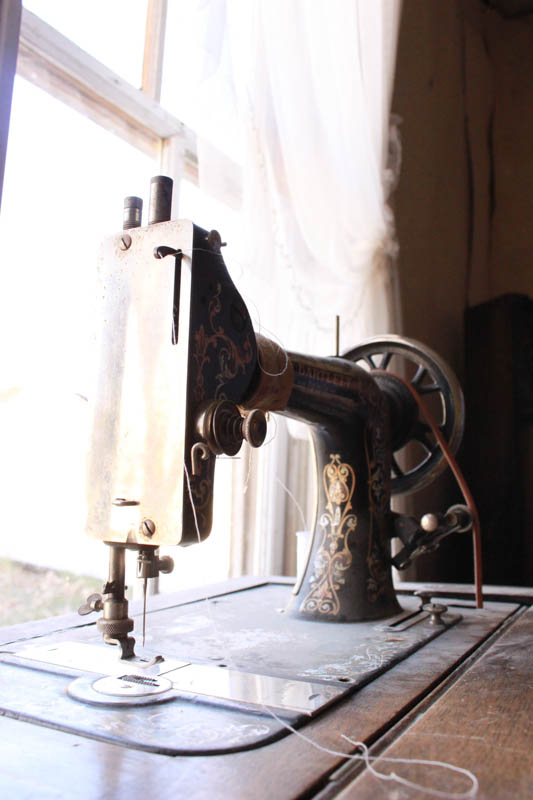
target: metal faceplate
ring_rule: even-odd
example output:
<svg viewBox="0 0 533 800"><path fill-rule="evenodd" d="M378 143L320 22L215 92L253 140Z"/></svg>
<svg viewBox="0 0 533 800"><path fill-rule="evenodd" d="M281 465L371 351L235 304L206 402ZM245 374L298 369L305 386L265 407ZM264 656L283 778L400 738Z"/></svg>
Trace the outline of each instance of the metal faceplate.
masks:
<svg viewBox="0 0 533 800"><path fill-rule="evenodd" d="M159 753L221 753L263 745L287 733L283 720L298 726L447 631L461 619L451 610L442 615L442 625L431 624L428 613L420 612L417 598L402 599L406 612L386 621L388 625L369 623L326 624L297 619L281 611L288 598L288 586L268 585L218 598L150 612L147 645L153 653L165 653L164 659L152 659L149 655L121 661L118 648L99 644L99 634L91 625L77 631L67 630L10 646L0 657L0 712L60 729ZM114 678L101 684L102 677Z"/></svg>
<svg viewBox="0 0 533 800"><path fill-rule="evenodd" d="M145 704L146 700L172 699L184 694L225 701L236 704L275 708L282 712L291 711L309 716L314 712L340 697L347 687L335 685L328 686L307 680L289 679L201 664L193 664L175 659L154 659L150 661L139 659L124 660L118 658L116 649L75 642L63 642L56 645L24 647L15 654L17 662L43 668L48 665L92 674L87 677L78 678L68 687L68 693L73 698L97 705L126 705ZM170 692L171 698L160 697Z"/></svg>
<svg viewBox="0 0 533 800"><path fill-rule="evenodd" d="M127 231L132 243L125 250L120 234L103 241L99 262L94 377L90 400L91 422L87 470L88 534L98 539L119 542L132 541L154 544L178 544L181 538L184 488L184 461L189 327L193 225L187 221L170 221ZM153 252L160 245L182 251L181 266L172 255L157 259ZM144 519L153 520L156 532L148 539L138 531ZM175 280L179 280L179 318L174 308Z"/></svg>

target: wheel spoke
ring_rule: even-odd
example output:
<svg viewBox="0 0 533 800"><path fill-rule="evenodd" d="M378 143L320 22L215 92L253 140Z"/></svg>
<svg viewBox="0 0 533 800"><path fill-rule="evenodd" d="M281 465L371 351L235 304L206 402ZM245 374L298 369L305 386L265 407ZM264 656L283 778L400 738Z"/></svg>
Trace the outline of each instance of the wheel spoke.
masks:
<svg viewBox="0 0 533 800"><path fill-rule="evenodd" d="M372 356L368 355L365 355L364 358L365 361L371 369L376 369L376 365L374 361L373 360Z"/></svg>
<svg viewBox="0 0 533 800"><path fill-rule="evenodd" d="M400 467L394 455L392 455L391 465L392 469L396 476L400 477L404 477L404 472Z"/></svg>
<svg viewBox="0 0 533 800"><path fill-rule="evenodd" d="M421 394L433 393L441 390L439 385L436 383L432 383L430 384L422 385L417 387L417 391Z"/></svg>
<svg viewBox="0 0 533 800"><path fill-rule="evenodd" d="M414 376L411 380L411 384L415 386L419 384L426 374L427 370L425 366L421 364L418 368Z"/></svg>
<svg viewBox="0 0 533 800"><path fill-rule="evenodd" d="M386 370L390 362L393 355L394 354L390 351L384 354L380 363L380 367L378 367L382 370Z"/></svg>
<svg viewBox="0 0 533 800"><path fill-rule="evenodd" d="M425 448L428 453L432 453L435 447L435 445L429 437L431 433L431 429L429 425L419 420L416 424L413 434L415 440Z"/></svg>

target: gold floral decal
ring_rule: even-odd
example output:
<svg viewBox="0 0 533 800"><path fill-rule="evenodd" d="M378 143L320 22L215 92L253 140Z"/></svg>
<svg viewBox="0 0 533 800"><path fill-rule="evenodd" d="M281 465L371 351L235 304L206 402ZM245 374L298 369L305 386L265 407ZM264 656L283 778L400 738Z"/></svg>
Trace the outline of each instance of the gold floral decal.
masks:
<svg viewBox="0 0 533 800"><path fill-rule="evenodd" d="M203 323L194 334L194 350L193 355L197 368L196 383L194 392L196 400L200 401L204 399L205 392L204 385L204 366L212 360L208 349L213 348L218 357L218 365L219 371L215 377L216 387L214 399L226 399L221 391L222 387L236 376L239 370L243 372L252 359L252 346L248 334L240 349L220 325L216 323L216 318L222 307L220 297L222 284L218 283L215 295L210 299L208 311L210 332L206 332Z"/></svg>
<svg viewBox="0 0 533 800"><path fill-rule="evenodd" d="M353 468L348 463L341 463L341 455L332 453L330 463L326 465L323 471L323 482L327 500L326 509L319 521L323 533L323 537L315 557L313 565L314 570L310 580L311 589L300 606L300 611L333 615L338 615L340 608L340 604L337 593L345 581L345 573L352 561L352 556L348 546L349 535L357 528L357 517L352 512L352 498L355 488L356 479Z"/></svg>

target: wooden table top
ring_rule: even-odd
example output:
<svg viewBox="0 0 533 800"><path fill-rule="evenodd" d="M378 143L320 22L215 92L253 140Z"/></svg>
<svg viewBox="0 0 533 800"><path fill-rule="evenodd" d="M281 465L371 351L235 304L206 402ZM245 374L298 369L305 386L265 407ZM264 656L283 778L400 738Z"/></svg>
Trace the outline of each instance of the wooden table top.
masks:
<svg viewBox="0 0 533 800"><path fill-rule="evenodd" d="M474 610L468 600L468 587L441 587L434 592L453 597L455 592L464 606L464 621L312 721L302 731L306 737L324 748L344 754L356 750L340 734L368 744L373 755L444 761L473 772L480 784L476 797L485 800L518 800L533 797L532 725L533 669L530 654L532 650L533 612L525 603L533 598L532 590L522 590L520 596L493 590L494 601L481 611ZM432 796L428 793L374 778L360 761L351 761L313 746L310 742L294 734L254 750L218 756L167 756L143 752L4 716L0 718L0 794L7 798L78 798L82 800L134 800L150 793L161 800L186 796L188 800L253 798L259 800L291 798L386 798L402 800ZM467 791L471 785L467 778L436 768L376 762L375 768L384 772L392 770L409 780L454 796ZM79 624L79 618L69 617L0 631L0 642L7 643ZM260 582L239 579L216 591L227 591ZM171 599L160 597L161 608Z"/></svg>

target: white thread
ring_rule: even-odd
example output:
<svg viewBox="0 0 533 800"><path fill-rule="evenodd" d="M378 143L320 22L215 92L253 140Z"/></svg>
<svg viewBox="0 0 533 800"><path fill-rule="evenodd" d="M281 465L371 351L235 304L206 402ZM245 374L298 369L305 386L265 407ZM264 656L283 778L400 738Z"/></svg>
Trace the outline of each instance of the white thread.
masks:
<svg viewBox="0 0 533 800"><path fill-rule="evenodd" d="M283 375L287 372L289 365L289 357L287 352L281 345L279 341L274 342L278 347L283 354L285 361L283 368L278 372L271 372L266 369L261 362L260 352L259 349L257 354L258 358L258 365L260 369L266 376L271 377L279 377ZM263 330L270 334L270 336L275 336L267 329L263 327L262 330ZM261 325L259 321L259 334L261 330Z"/></svg>
<svg viewBox="0 0 533 800"><path fill-rule="evenodd" d="M268 417L268 421L272 420L274 431L272 435L268 440L263 443L262 447L263 449L270 444L276 438L277 432L277 420L275 415L270 415L269 413Z"/></svg>
<svg viewBox="0 0 533 800"><path fill-rule="evenodd" d="M270 340L275 339L275 343L283 353L285 358L285 363L283 368L280 372L274 373L269 372L261 363L260 354L258 350L258 363L259 367L264 374L270 377L280 377L287 371L289 364L289 357L285 348L279 338L271 331L262 325L258 308L256 304L251 297L247 296L246 297L247 304L253 306L255 310L255 323L257 327L257 331L261 336L263 331L269 334Z"/></svg>
<svg viewBox="0 0 533 800"><path fill-rule="evenodd" d="M363 750L363 754L360 758L364 760L367 767L372 774L379 779L384 780L392 780L408 787L422 790L434 796L445 798L449 800L459 800L474 797L478 790L479 784L475 775L467 769L450 764L445 762L421 759L414 759L387 757L378 756L374 757L369 755L368 747L362 742L352 740L344 734L340 735L351 744L360 748ZM393 772L387 774L378 772L370 763L370 761L379 761L392 763L415 764L427 766L437 766L464 775L472 781L472 788L467 792L459 793L441 792L440 790L418 784L402 777Z"/></svg>
<svg viewBox="0 0 533 800"><path fill-rule="evenodd" d="M243 495L246 495L247 492L252 470L252 460L254 448L250 447L248 449L248 465L246 478L244 484L243 491Z"/></svg>
<svg viewBox="0 0 533 800"><path fill-rule="evenodd" d="M344 734L340 734L342 738L363 751L362 755L345 753L321 745L292 726L280 717L270 708L261 703L261 707L281 725L316 749L328 754L352 760L364 761L367 768L378 780L393 781L401 784L427 793L437 797L447 798L447 800L466 800L475 796L479 788L479 783L475 775L467 769L443 762L418 759L408 759L377 756L370 756L368 748L365 743L353 740ZM395 773L380 773L369 762L378 761L408 764L416 764L428 766L438 766L465 775L472 783L471 789L466 792L456 793L445 792L418 784L403 778Z"/></svg>
<svg viewBox="0 0 533 800"><path fill-rule="evenodd" d="M193 498L191 485L189 473L185 461L184 464L184 470L186 478L188 492L193 514L195 528L199 544L202 542L196 510Z"/></svg>
<svg viewBox="0 0 533 800"><path fill-rule="evenodd" d="M276 373L270 372L262 365L259 350L258 351L258 365L260 369L263 373L269 377L280 377L287 372L289 364L289 357L286 351L278 344L279 349L282 351L285 359L285 363L282 370Z"/></svg>
<svg viewBox="0 0 533 800"><path fill-rule="evenodd" d="M207 606L207 612L217 644L221 652L223 661L232 665L232 659L226 657L229 653L229 649L226 642L221 638L220 633L215 623L210 598L206 594L203 598ZM202 543L201 535L195 506L192 492L190 476L186 465L184 461L184 469L186 480L188 494L192 509L195 528L199 544Z"/></svg>
<svg viewBox="0 0 533 800"><path fill-rule="evenodd" d="M300 515L303 526L302 530L308 530L307 525L302 507L292 492L288 488L281 480L278 476L275 476L275 480L293 501Z"/></svg>

